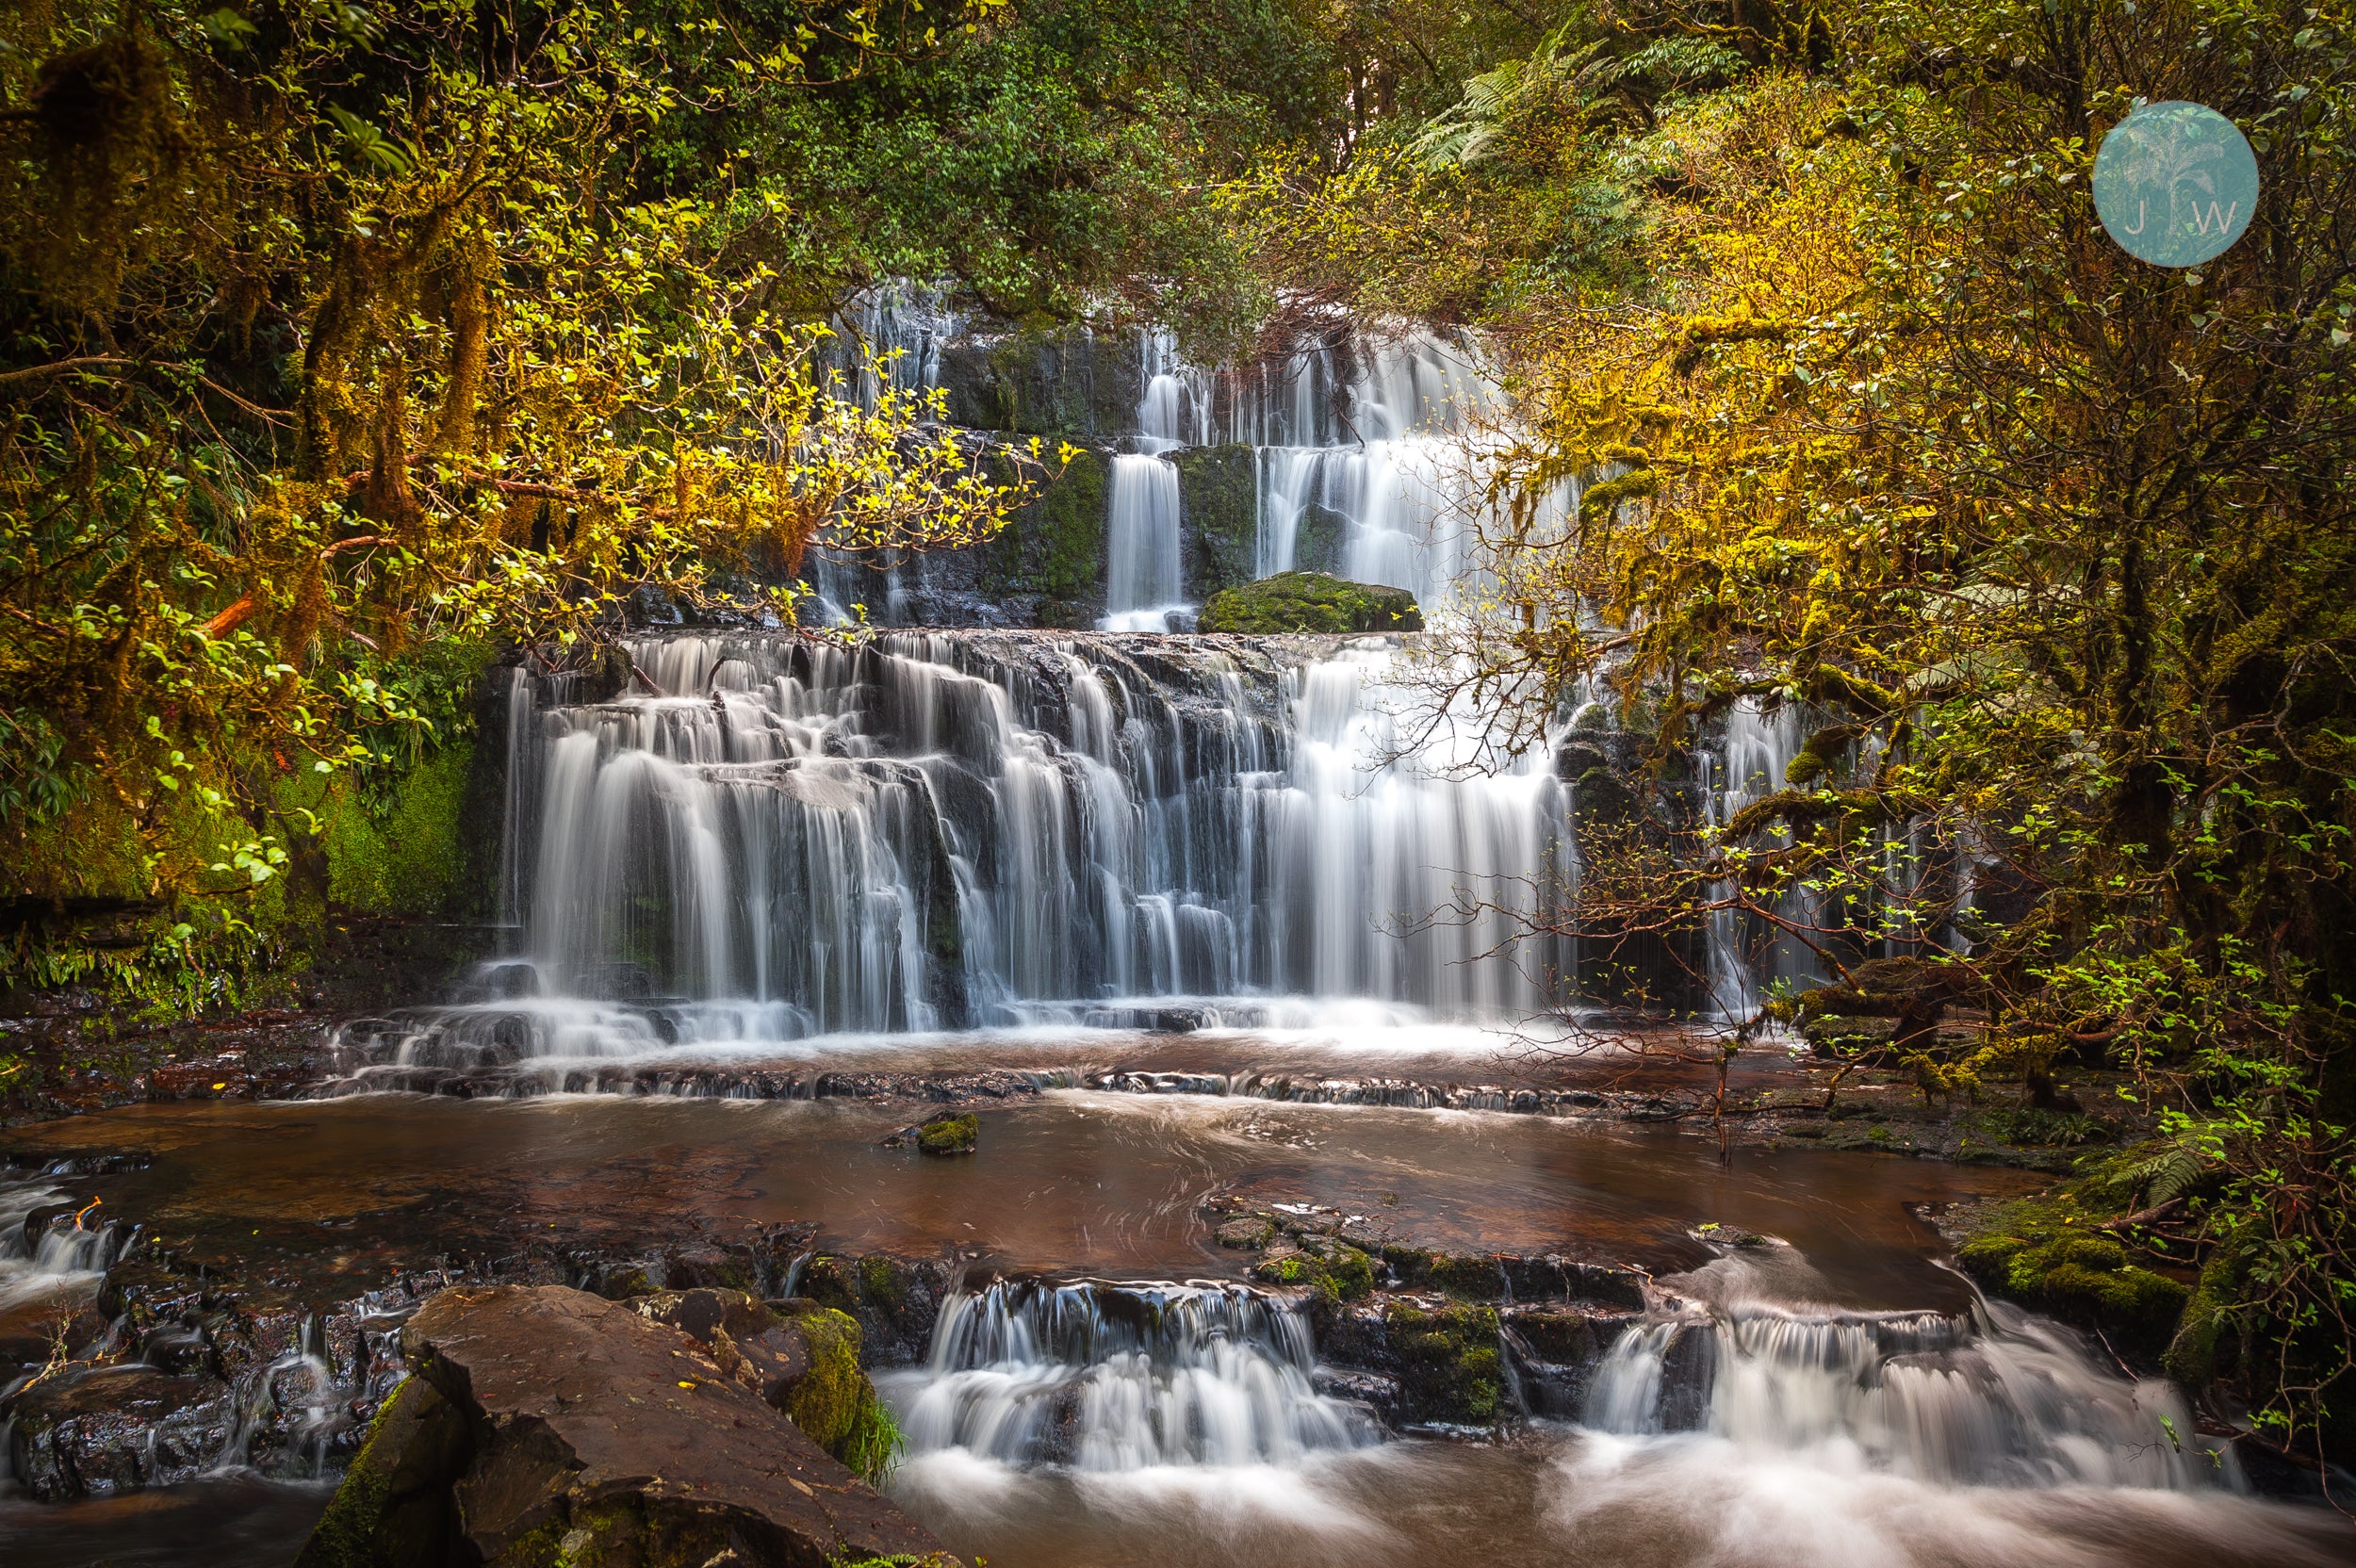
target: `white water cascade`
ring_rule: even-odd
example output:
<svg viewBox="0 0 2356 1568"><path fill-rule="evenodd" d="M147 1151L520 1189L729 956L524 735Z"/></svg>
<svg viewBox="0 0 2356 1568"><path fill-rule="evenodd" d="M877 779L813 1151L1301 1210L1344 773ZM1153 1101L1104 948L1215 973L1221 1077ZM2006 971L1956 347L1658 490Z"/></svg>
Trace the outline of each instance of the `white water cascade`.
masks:
<svg viewBox="0 0 2356 1568"><path fill-rule="evenodd" d="M1307 1317L1301 1304L1232 1285L999 1282L946 1304L924 1369L878 1377L882 1391L897 1411L912 1459L957 1451L1010 1465L1055 1463L1088 1472L1133 1471L1153 1466L1287 1464L1317 1452L1355 1448L1376 1442L1380 1431L1363 1408L1317 1394L1311 1380L1314 1358Z"/></svg>
<svg viewBox="0 0 2356 1568"><path fill-rule="evenodd" d="M1516 924L1571 882L1570 796L1536 755L1502 773L1452 777L1441 745L1406 757L1388 679L1396 651L1375 640L1316 653L1088 635L892 633L860 645L788 633L635 642L630 687L599 703L566 702L561 683L528 715L512 767L532 805L509 834L523 950L485 973L473 1057L623 1055L666 1045L1041 1021L1121 1023L1187 1002L1203 1021L1251 1021L1279 998L1372 1000L1410 1016L1511 1020L1545 1010L1566 963L1550 939L1516 939ZM1521 962L1472 961L1502 947Z"/></svg>
<svg viewBox="0 0 2356 1568"><path fill-rule="evenodd" d="M1723 741L1715 753L1706 747L1695 752L1704 826L1722 832L1742 810L1784 788L1786 770L1807 738L1800 708L1789 702L1767 711L1755 698L1740 698L1727 714ZM1708 987L1712 1008L1725 1020L1747 1020L1759 1006L1762 979L1812 977L1811 956L1793 941L1760 930L1760 922L1732 907L1711 909L1707 926ZM1794 893L1792 914L1804 916L1800 895ZM1733 890L1722 883L1713 896L1726 898Z"/></svg>
<svg viewBox="0 0 2356 1568"><path fill-rule="evenodd" d="M1302 348L1280 363L1245 371L1207 372L1181 364L1167 336L1149 337L1143 348L1146 387L1138 411L1138 451L1157 456L1179 447L1241 444L1255 448L1256 576L1301 569L1409 589L1427 607L1437 607L1478 574L1471 530L1482 503L1474 469L1481 424L1502 414L1504 400L1479 347L1469 339L1403 329L1394 332L1356 332ZM1113 552L1108 627L1161 630L1136 612L1162 606L1162 583L1126 576L1147 553L1125 540L1168 541L1155 569L1178 570L1179 515L1146 510L1147 466L1125 456L1115 462L1108 535Z"/></svg>
<svg viewBox="0 0 2356 1568"><path fill-rule="evenodd" d="M1176 629L1194 607L1184 602L1181 562L1182 500L1177 468L1164 454L1188 443L1195 410L1170 339L1164 334L1148 337L1144 350L1145 390L1137 409L1137 450L1112 458L1107 493L1106 614L1101 629L1120 631L1163 631Z"/></svg>
<svg viewBox="0 0 2356 1568"><path fill-rule="evenodd" d="M45 1176L20 1181L0 1180L0 1310L49 1300L94 1295L106 1270L120 1257L131 1232L103 1217L96 1225L48 1226L32 1234L31 1217L42 1207L66 1196Z"/></svg>
<svg viewBox="0 0 2356 1568"><path fill-rule="evenodd" d="M1361 344L1353 369L1337 385L1333 354L1322 350L1302 358L1293 383L1268 403L1246 408L1237 436L1259 446L1259 574L1305 568L1409 589L1427 606L1439 605L1474 572L1470 522L1479 505L1470 462L1472 426L1502 410L1501 395L1472 345L1420 334Z"/></svg>
<svg viewBox="0 0 2356 1568"><path fill-rule="evenodd" d="M1833 1455L1842 1463L1935 1484L2046 1488L2070 1485L2190 1490L2238 1484L2231 1460L2200 1439L2181 1394L2162 1380L2129 1380L2094 1364L2070 1331L2002 1303L1977 1304L1970 1314L1809 1315L1759 1304L1719 1308L1707 1318L1655 1321L1625 1330L1595 1369L1582 1420L1591 1429L1633 1437L1692 1431L1759 1456Z"/></svg>

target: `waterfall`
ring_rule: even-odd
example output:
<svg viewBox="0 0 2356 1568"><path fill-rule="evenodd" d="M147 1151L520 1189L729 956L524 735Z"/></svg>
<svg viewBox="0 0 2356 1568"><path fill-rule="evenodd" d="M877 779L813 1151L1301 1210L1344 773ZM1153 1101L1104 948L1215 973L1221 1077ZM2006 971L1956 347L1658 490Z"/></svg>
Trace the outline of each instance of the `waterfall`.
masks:
<svg viewBox="0 0 2356 1568"><path fill-rule="evenodd" d="M39 1210L66 1197L44 1176L23 1181L0 1180L0 1310L94 1295L106 1270L121 1256L131 1233L103 1217L96 1225L47 1226L34 1232L31 1219Z"/></svg>
<svg viewBox="0 0 2356 1568"><path fill-rule="evenodd" d="M1153 1466L1287 1464L1317 1451L1350 1449L1375 1442L1379 1431L1362 1408L1315 1392L1310 1328L1301 1305L1233 1285L999 1282L952 1299L943 1309L927 1367L877 1379L897 1412L913 1460L955 1450L1008 1464L1055 1463L1088 1472L1134 1471Z"/></svg>
<svg viewBox="0 0 2356 1568"><path fill-rule="evenodd" d="M1427 604L1437 604L1475 575L1469 524L1483 503L1473 471L1474 425L1501 407L1501 397L1476 345L1419 330L1354 340L1345 355L1322 345L1296 354L1280 367L1250 372L1206 372L1184 364L1167 334L1141 339L1143 384L1130 451L1113 458L1107 503L1107 612L1104 630L1166 630L1184 625L1181 488L1168 454L1181 448L1239 442L1255 448L1257 530L1255 575L1304 569L1407 588Z"/></svg>
<svg viewBox="0 0 2356 1568"><path fill-rule="evenodd" d="M1035 633L891 633L857 645L814 635L756 634L636 641L632 686L606 702L564 701L553 691L527 708L532 803L512 828L523 950L482 972L469 1007L438 1021L428 1051L463 1066L536 1055L615 1055L692 1043L1051 1021L1119 1021L1124 999L1355 998L1458 1020L1523 1018L1551 1006L1564 955L1515 930L1568 880L1570 799L1538 754L1497 774L1454 776L1464 758L1437 742L1405 757L1389 645L1172 646L1158 639Z"/></svg>
<svg viewBox="0 0 2356 1568"><path fill-rule="evenodd" d="M1112 458L1107 497L1107 614L1101 623L1102 629L1120 631L1159 631L1170 629L1172 616L1192 608L1183 602L1180 558L1181 496L1177 468L1160 455L1124 454Z"/></svg>
<svg viewBox="0 0 2356 1568"><path fill-rule="evenodd" d="M1100 629L1117 631L1170 631L1195 607L1184 602L1180 560L1182 504L1177 467L1164 456L1203 432L1197 411L1207 407L1190 385L1169 334L1148 335L1143 345L1145 388L1137 412L1136 451L1113 457L1107 497L1106 615Z"/></svg>
<svg viewBox="0 0 2356 1568"><path fill-rule="evenodd" d="M1808 1315L1757 1304L1717 1309L1708 1317L1646 1322L1625 1330L1607 1353L1590 1384L1582 1421L1594 1430L1633 1436L1693 1430L1763 1456L1836 1452L1842 1461L1935 1484L2039 1487L2072 1485L2190 1489L2234 1481L2230 1461L2195 1437L2191 1413L2173 1385L2151 1380L2130 1381L2097 1366L2066 1330L2001 1303L1984 1303L1963 1317L1933 1314Z"/></svg>
<svg viewBox="0 0 2356 1568"><path fill-rule="evenodd" d="M1426 605L1436 605L1464 585L1474 565L1467 528L1481 502L1468 462L1473 424L1501 408L1500 395L1476 347L1421 332L1361 344L1354 373L1337 380L1331 351L1321 351L1299 360L1290 378L1239 398L1230 436L1258 447L1258 573L1308 569L1409 589Z"/></svg>
<svg viewBox="0 0 2356 1568"><path fill-rule="evenodd" d="M1695 753L1705 826L1723 832L1742 809L1784 789L1786 770L1806 740L1801 710L1790 702L1766 711L1755 698L1742 697L1728 710L1724 736L1716 755L1705 748ZM1813 956L1787 939L1759 932L1759 922L1731 907L1710 910L1707 929L1708 985L1711 1005L1721 1018L1739 1021L1751 1017L1760 1005L1760 977L1802 979L1814 975ZM1793 892L1789 912L1806 919L1805 893ZM1735 892L1730 883L1719 883L1712 896L1725 900Z"/></svg>

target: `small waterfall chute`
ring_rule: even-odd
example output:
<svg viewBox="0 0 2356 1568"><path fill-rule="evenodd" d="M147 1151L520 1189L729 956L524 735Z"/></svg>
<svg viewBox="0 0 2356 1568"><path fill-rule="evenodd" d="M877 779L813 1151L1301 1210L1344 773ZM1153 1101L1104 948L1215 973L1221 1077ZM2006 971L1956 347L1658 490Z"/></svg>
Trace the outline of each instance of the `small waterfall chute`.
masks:
<svg viewBox="0 0 2356 1568"><path fill-rule="evenodd" d="M1317 1392L1308 1322L1300 1303L1233 1285L997 1282L945 1305L927 1367L881 1379L916 1460L955 1450L1012 1466L1059 1465L1085 1472L1126 1472L1159 1466L1286 1465L1319 1452L1347 1450L1374 1443L1380 1429L1362 1408Z"/></svg>

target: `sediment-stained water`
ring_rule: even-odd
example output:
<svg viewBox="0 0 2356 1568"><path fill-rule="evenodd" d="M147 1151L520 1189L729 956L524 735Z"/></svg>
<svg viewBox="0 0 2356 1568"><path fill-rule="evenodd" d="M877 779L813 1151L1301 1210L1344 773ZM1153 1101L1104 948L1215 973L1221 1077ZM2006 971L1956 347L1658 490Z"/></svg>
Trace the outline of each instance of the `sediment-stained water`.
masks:
<svg viewBox="0 0 2356 1568"><path fill-rule="evenodd" d="M2331 1563L2356 1543L2327 1511L2242 1496L2172 1391L2127 1379L2078 1335L1974 1297L1947 1270L1922 1206L2024 1190L2026 1174L1804 1151L1739 1150L1726 1169L1714 1143L1687 1134L1534 1116L1286 1103L1235 1098L1057 1091L983 1110L977 1156L929 1161L879 1141L922 1111L906 1102L686 1100L580 1094L487 1102L373 1094L295 1103L154 1105L17 1131L6 1142L21 1155L144 1155L146 1168L106 1178L105 1206L162 1234L363 1276L480 1229L645 1232L689 1217L709 1229L814 1220L822 1247L957 1254L975 1273L1043 1271L954 1298L924 1363L880 1377L910 1442L892 1490L956 1548L997 1561L1059 1567L1235 1563L1689 1564ZM1326 1206L1432 1246L1618 1258L1657 1272L1657 1310L1621 1332L1568 1419L1538 1420L1502 1444L1391 1436L1320 1369L1301 1298L1244 1284L1241 1256L1215 1245L1203 1208L1213 1196ZM10 1564L117 1560L188 1565L288 1559L325 1494L227 1476L186 1491L75 1505L71 1517L5 1505ZM81 1257L0 1263L21 1287L89 1293L98 1276ZM1775 1238L1738 1251L1708 1242L1707 1224Z"/></svg>
<svg viewBox="0 0 2356 1568"><path fill-rule="evenodd" d="M1962 1286L1929 1262L1939 1243L1909 1206L2021 1192L2033 1180L2017 1172L1794 1151L1744 1151L1727 1170L1711 1143L1691 1135L1507 1114L1292 1104L1240 1099L1052 1091L1029 1102L980 1109L982 1153L969 1161L930 1161L880 1142L923 1108L843 1100L760 1102L572 1095L491 1102L380 1094L289 1104L155 1104L12 1134L8 1146L26 1152L137 1152L153 1157L150 1168L118 1178L108 1204L162 1232L313 1225L345 1250L414 1233L422 1244L450 1217L490 1204L532 1226L618 1225L687 1214L713 1223L816 1222L826 1247L928 1252L950 1249L1002 1268L1170 1278L1240 1273L1239 1258L1212 1242L1199 1209L1213 1195L1327 1204L1443 1249L1578 1252L1661 1269L1690 1267L1710 1255L1690 1233L1713 1222L1785 1236L1805 1251L1837 1298L1876 1307L1956 1303Z"/></svg>

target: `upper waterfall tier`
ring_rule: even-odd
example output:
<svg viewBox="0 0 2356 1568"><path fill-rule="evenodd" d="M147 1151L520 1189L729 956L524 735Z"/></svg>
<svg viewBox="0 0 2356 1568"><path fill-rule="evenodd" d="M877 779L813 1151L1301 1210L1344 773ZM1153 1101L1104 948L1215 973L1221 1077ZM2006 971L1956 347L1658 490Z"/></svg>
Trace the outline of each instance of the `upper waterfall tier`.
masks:
<svg viewBox="0 0 2356 1568"><path fill-rule="evenodd" d="M632 686L611 700L521 712L511 786L514 884L534 991L640 1004L663 997L663 1026L682 1037L778 1038L816 1032L923 1029L1103 1014L1110 998L1373 998L1454 1017L1515 1017L1545 1008L1563 965L1552 943L1516 944L1504 908L1531 913L1572 883L1569 796L1540 756L1502 776L1451 778L1440 751L1405 756L1384 645L908 632L854 645L806 635L687 637L634 644Z"/></svg>
<svg viewBox="0 0 2356 1568"><path fill-rule="evenodd" d="M996 437L1050 436L1079 453L990 546L862 566L820 559L811 568L822 609L838 619L942 627L1092 626L1114 630L1184 630L1216 593L1286 570L1311 570L1409 590L1431 614L1486 580L1480 539L1489 499L1486 465L1510 411L1489 354L1471 335L1334 318L1286 352L1243 366L1211 369L1185 362L1169 335L1134 330L1023 332L962 318L935 292L897 286L864 294L844 312L839 364L854 395L872 402L881 383L850 351L855 344L890 356L889 377L903 388L939 391L950 423ZM1559 525L1575 498L1566 483L1516 524L1524 531Z"/></svg>

